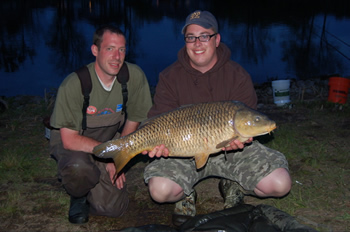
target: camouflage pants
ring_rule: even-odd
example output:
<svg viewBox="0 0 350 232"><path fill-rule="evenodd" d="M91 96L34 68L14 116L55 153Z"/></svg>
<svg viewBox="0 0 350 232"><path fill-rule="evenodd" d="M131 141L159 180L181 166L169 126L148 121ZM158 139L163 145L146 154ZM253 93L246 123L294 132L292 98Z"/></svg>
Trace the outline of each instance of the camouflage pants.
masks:
<svg viewBox="0 0 350 232"><path fill-rule="evenodd" d="M144 177L146 184L153 177L164 177L172 180L180 185L183 189L185 194L189 195L193 190L194 185L203 179L211 176L214 177L220 177L236 181L245 189L249 191L254 190L259 181L277 168L286 168L288 171L288 163L284 155L279 152L262 145L258 141L254 141L249 145L248 145L242 150L233 151L227 152L226 157L223 152L210 156L208 162L204 168L197 170L194 159L188 158L164 158L156 159L145 168Z"/></svg>

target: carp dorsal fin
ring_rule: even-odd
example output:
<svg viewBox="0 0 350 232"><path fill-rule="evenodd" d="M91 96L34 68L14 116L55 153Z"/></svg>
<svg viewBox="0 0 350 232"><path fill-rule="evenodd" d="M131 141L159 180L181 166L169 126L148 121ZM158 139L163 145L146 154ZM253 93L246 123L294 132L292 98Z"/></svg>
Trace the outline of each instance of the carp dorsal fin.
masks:
<svg viewBox="0 0 350 232"><path fill-rule="evenodd" d="M195 155L194 159L195 157L196 168L199 169L203 167L206 163L210 154L205 153L202 153L200 154Z"/></svg>
<svg viewBox="0 0 350 232"><path fill-rule="evenodd" d="M158 115L156 115L147 119L142 122L141 123L139 127L137 128L141 128L147 124L151 122L155 119L171 112L177 110L184 108L186 108L197 104L185 104L166 112L164 112Z"/></svg>
<svg viewBox="0 0 350 232"><path fill-rule="evenodd" d="M238 136L234 136L234 137L228 140L223 141L215 146L217 147L215 148L220 149L227 146L232 140L233 142L233 140L238 138Z"/></svg>
<svg viewBox="0 0 350 232"><path fill-rule="evenodd" d="M151 122L149 121L153 121L151 120L155 118L153 117L148 119L147 119L141 122L141 123L138 128L139 129L143 127L147 124Z"/></svg>
<svg viewBox="0 0 350 232"><path fill-rule="evenodd" d="M189 107L194 105L196 104L184 104L186 105L182 105L178 108L184 108Z"/></svg>

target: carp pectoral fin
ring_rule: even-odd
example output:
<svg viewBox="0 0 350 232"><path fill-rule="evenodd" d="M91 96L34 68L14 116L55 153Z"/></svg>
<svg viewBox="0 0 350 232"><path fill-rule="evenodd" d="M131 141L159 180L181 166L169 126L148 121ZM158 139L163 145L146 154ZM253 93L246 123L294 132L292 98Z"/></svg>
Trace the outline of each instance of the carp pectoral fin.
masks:
<svg viewBox="0 0 350 232"><path fill-rule="evenodd" d="M202 153L203 154L199 154L194 157L195 159L196 164L196 168L199 169L203 167L206 163L210 154L206 154Z"/></svg>
<svg viewBox="0 0 350 232"><path fill-rule="evenodd" d="M233 141L233 140L238 138L238 136L236 136L228 140L226 140L216 145L216 148L219 149L225 147L232 141Z"/></svg>

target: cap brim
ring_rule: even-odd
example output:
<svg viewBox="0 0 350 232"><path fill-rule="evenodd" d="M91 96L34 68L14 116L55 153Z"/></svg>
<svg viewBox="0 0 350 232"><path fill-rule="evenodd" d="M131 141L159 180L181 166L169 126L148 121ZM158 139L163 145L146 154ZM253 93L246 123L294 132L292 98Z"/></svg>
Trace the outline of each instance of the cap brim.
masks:
<svg viewBox="0 0 350 232"><path fill-rule="evenodd" d="M184 34L186 27L192 24L195 24L207 29L213 28L212 27L212 25L211 24L200 22L202 23L190 22L192 23L185 24L185 25L182 29L182 34Z"/></svg>

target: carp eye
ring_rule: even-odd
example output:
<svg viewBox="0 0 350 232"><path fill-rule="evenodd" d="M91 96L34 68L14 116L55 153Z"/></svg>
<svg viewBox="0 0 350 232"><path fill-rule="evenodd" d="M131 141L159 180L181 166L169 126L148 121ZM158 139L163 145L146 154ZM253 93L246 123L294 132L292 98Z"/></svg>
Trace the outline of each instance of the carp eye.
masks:
<svg viewBox="0 0 350 232"><path fill-rule="evenodd" d="M258 115L255 119L256 122L259 122L261 119Z"/></svg>

